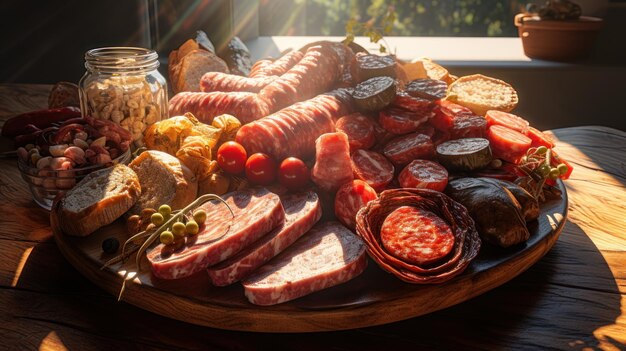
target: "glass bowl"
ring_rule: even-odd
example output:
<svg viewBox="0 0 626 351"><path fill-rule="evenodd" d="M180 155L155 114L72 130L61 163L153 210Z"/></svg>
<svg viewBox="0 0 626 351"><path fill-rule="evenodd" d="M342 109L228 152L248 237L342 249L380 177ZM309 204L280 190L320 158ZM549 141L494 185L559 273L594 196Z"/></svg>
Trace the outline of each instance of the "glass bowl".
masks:
<svg viewBox="0 0 626 351"><path fill-rule="evenodd" d="M107 164L101 165L93 165L85 167L68 170L40 170L27 164L28 163L18 157L18 167L22 177L28 185L34 200L40 207L50 210L53 202L56 196L65 192L72 188L87 175L94 171L110 167L119 163L128 164L131 158L131 154L130 149Z"/></svg>

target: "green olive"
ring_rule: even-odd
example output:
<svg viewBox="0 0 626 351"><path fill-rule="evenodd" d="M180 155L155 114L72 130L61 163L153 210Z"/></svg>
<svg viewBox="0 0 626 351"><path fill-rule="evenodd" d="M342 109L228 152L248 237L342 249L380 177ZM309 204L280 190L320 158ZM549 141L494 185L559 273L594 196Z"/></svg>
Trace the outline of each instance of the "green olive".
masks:
<svg viewBox="0 0 626 351"><path fill-rule="evenodd" d="M560 175L564 175L565 174L569 171L569 167L565 164L562 163L557 166L557 170L558 169Z"/></svg>
<svg viewBox="0 0 626 351"><path fill-rule="evenodd" d="M187 234L192 235L197 235L199 231L199 227L197 223L193 220L192 220L186 223L186 230Z"/></svg>
<svg viewBox="0 0 626 351"><path fill-rule="evenodd" d="M151 221L154 225L159 226L161 226L164 222L164 216L160 213L158 212L151 215Z"/></svg>
<svg viewBox="0 0 626 351"><path fill-rule="evenodd" d="M536 150L536 154L541 155L545 154L548 150L548 148L544 146L539 146Z"/></svg>
<svg viewBox="0 0 626 351"><path fill-rule="evenodd" d="M551 167L545 164L542 164L537 170L539 174L543 177L545 177L549 175L551 169L549 168Z"/></svg>
<svg viewBox="0 0 626 351"><path fill-rule="evenodd" d="M164 245L168 245L174 242L174 236L172 232L168 231L163 231L160 235L160 242L164 244Z"/></svg>
<svg viewBox="0 0 626 351"><path fill-rule="evenodd" d="M558 169L556 168L552 168L549 173L549 178L555 180L559 177L560 174Z"/></svg>
<svg viewBox="0 0 626 351"><path fill-rule="evenodd" d="M172 210L170 206L166 204L164 204L159 207L158 212L161 213L164 218L169 218L172 212Z"/></svg>
<svg viewBox="0 0 626 351"><path fill-rule="evenodd" d="M184 223L180 222L177 222L172 225L172 231L175 237L178 238L182 237L184 236L186 231L186 227Z"/></svg>
<svg viewBox="0 0 626 351"><path fill-rule="evenodd" d="M196 222L201 225L206 221L207 214L206 213L204 210L199 210L195 212L194 211L193 217Z"/></svg>

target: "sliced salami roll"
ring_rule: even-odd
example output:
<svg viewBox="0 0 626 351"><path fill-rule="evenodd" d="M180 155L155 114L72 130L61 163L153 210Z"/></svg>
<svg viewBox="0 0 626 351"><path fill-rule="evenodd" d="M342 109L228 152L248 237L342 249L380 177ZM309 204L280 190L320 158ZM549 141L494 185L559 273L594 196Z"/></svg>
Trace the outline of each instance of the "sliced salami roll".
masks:
<svg viewBox="0 0 626 351"><path fill-rule="evenodd" d="M414 160L402 170L398 177L398 180L402 188L411 188L430 189L441 192L444 190L448 182L448 171L442 166L435 162L427 160Z"/></svg>
<svg viewBox="0 0 626 351"><path fill-rule="evenodd" d="M335 196L334 206L337 219L349 229L354 230L356 222L356 215L359 210L371 201L377 198L377 194L375 190L366 183L360 180L354 180L341 186Z"/></svg>
<svg viewBox="0 0 626 351"><path fill-rule="evenodd" d="M519 160L526 152L531 145L532 140L526 136L516 131L506 127L498 125L494 125L489 127L487 135L494 157L499 158L512 163L517 163Z"/></svg>
<svg viewBox="0 0 626 351"><path fill-rule="evenodd" d="M359 149L368 149L372 147L376 141L373 121L368 117L360 113L354 113L340 118L335 124L336 130L345 133L348 137L351 153Z"/></svg>
<svg viewBox="0 0 626 351"><path fill-rule="evenodd" d="M396 166L403 166L416 159L430 159L434 157L435 151L433 143L427 135L421 134L414 133L396 138L389 142L383 150L383 154Z"/></svg>
<svg viewBox="0 0 626 351"><path fill-rule="evenodd" d="M392 163L387 160L386 157L379 153L373 151L363 150L358 150L351 155L352 167L355 178L359 179L365 182L375 190L378 191L382 191L393 179L395 169Z"/></svg>
<svg viewBox="0 0 626 351"><path fill-rule="evenodd" d="M382 127L393 134L402 135L414 132L424 123L434 116L434 112L427 110L416 112L395 108L387 108L379 112L379 122Z"/></svg>

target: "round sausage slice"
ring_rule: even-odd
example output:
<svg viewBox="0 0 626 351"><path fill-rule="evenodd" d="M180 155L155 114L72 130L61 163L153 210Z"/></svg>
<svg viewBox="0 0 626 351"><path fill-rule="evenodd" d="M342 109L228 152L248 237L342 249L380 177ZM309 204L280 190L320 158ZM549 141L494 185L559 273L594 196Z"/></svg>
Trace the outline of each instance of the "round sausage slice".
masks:
<svg viewBox="0 0 626 351"><path fill-rule="evenodd" d="M434 113L429 110L425 110L417 112L405 110L397 108L388 108L379 112L379 123L383 128L392 133L400 135L415 132L419 127L421 125L429 119L434 116Z"/></svg>
<svg viewBox="0 0 626 351"><path fill-rule="evenodd" d="M427 159L435 157L435 150L434 145L429 136L423 134L414 133L392 139L384 148L383 153L395 166L403 166L416 159Z"/></svg>
<svg viewBox="0 0 626 351"><path fill-rule="evenodd" d="M443 192L448 182L448 171L442 166L435 162L427 160L414 160L402 170L398 177L398 180L402 188L422 188L431 189L436 191Z"/></svg>
<svg viewBox="0 0 626 351"><path fill-rule="evenodd" d="M447 132L453 126L453 122L456 117L466 115L464 116L474 115L474 113L469 109L463 106L450 102L446 100L440 100L436 102L436 107L434 108L435 116L431 120L431 124L437 129L441 131Z"/></svg>
<svg viewBox="0 0 626 351"><path fill-rule="evenodd" d="M446 257L453 250L455 239L452 231L446 222L432 212L410 206L401 206L388 215L381 226L380 238L383 246L388 253L402 260L413 264L422 265L432 264Z"/></svg>
<svg viewBox="0 0 626 351"><path fill-rule="evenodd" d="M454 118L452 127L450 129L450 139L471 138L484 138L486 134L487 125L487 121L481 116L462 115Z"/></svg>
<svg viewBox="0 0 626 351"><path fill-rule="evenodd" d="M488 129L487 136L490 143L494 157L499 158L512 163L517 163L519 160L526 152L531 145L532 140L526 136L516 131L506 127L498 125L493 125Z"/></svg>
<svg viewBox="0 0 626 351"><path fill-rule="evenodd" d="M365 182L377 191L382 191L392 181L395 170L394 166L381 154L373 151L363 150L358 150L351 155L351 157L353 170L355 177Z"/></svg>
<svg viewBox="0 0 626 351"><path fill-rule="evenodd" d="M360 113L355 113L340 118L335 125L336 130L345 133L348 137L350 149L351 153L359 149L368 149L373 146L376 140L375 136L374 124L370 118Z"/></svg>
<svg viewBox="0 0 626 351"><path fill-rule="evenodd" d="M356 215L359 210L370 202L378 197L376 191L366 183L360 180L353 180L353 181L346 183L340 187L335 196L334 208L337 219L347 227L354 231L356 223Z"/></svg>
<svg viewBox="0 0 626 351"><path fill-rule="evenodd" d="M391 106L397 107L411 111L417 112L427 110L431 110L433 106L433 101L419 97L411 96L406 91L401 91L396 94L394 99L391 104Z"/></svg>
<svg viewBox="0 0 626 351"><path fill-rule="evenodd" d="M407 93L413 96L419 97L424 99L433 100L439 100L445 97L447 93L448 86L446 82L439 80L424 78L426 79L418 79L414 80L407 84L406 89Z"/></svg>
<svg viewBox="0 0 626 351"><path fill-rule="evenodd" d="M495 125L499 125L504 126L519 132L525 134L529 126L529 122L518 116L513 114L501 111L495 110L490 110L486 112L485 117L488 126Z"/></svg>

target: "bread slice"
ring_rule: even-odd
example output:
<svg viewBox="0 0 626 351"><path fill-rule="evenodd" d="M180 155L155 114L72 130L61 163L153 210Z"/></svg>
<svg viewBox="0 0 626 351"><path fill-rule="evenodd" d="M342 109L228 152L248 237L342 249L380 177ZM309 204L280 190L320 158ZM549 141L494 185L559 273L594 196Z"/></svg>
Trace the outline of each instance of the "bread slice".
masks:
<svg viewBox="0 0 626 351"><path fill-rule="evenodd" d="M129 164L130 168L137 174L141 187L141 196L130 212L134 214L139 214L142 209L149 208L157 209L161 204L167 204L173 209L179 209L184 207L196 199L197 195L198 184L195 175L180 160L173 156L161 151L150 150L142 153Z"/></svg>
<svg viewBox="0 0 626 351"><path fill-rule="evenodd" d="M200 82L201 78L205 73L214 71L217 72L230 73L227 65L223 60L213 53L203 50L193 50L181 58L179 51L178 59L179 61L178 66L173 69L178 72L177 81L176 92L184 91L195 92L200 92Z"/></svg>
<svg viewBox="0 0 626 351"><path fill-rule="evenodd" d="M517 93L513 87L504 81L494 78L478 74L460 77L449 86L446 99L471 109L474 113L480 116L484 116L488 110L497 110L507 112L511 111L518 105L518 98Z"/></svg>
<svg viewBox="0 0 626 351"><path fill-rule="evenodd" d="M65 234L75 236L87 236L100 228L113 222L133 206L140 196L141 188L137 174L129 167L121 164L90 173L54 204L53 211L59 226Z"/></svg>

